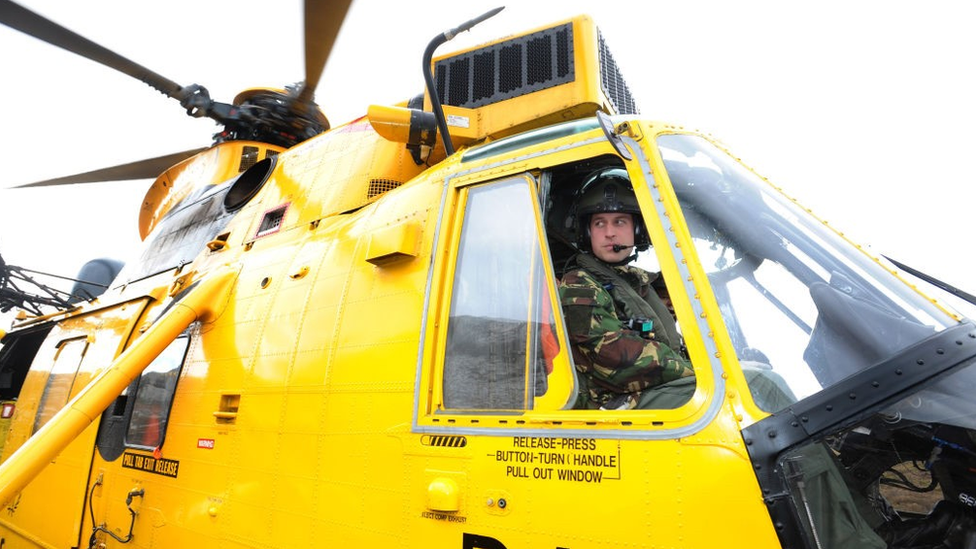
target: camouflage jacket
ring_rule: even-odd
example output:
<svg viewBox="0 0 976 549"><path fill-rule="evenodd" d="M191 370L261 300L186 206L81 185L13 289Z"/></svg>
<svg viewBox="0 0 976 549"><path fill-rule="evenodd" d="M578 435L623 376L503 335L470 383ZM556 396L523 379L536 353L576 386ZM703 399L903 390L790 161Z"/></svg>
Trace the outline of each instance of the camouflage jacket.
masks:
<svg viewBox="0 0 976 549"><path fill-rule="evenodd" d="M656 340L653 333L644 335L625 326L624 304L615 301L609 290L584 268L576 268L565 273L559 285L559 291L576 367L583 375L580 398L576 407L597 408L632 408L636 406L643 390L683 377L693 375L690 364L679 352ZM620 280L628 284L646 300L651 289L652 274L633 266L613 267Z"/></svg>

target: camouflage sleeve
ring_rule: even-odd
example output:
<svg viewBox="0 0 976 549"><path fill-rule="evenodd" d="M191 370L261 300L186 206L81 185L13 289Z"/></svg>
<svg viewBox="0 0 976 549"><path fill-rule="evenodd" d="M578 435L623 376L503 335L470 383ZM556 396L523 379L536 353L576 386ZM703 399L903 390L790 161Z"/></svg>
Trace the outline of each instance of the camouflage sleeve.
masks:
<svg viewBox="0 0 976 549"><path fill-rule="evenodd" d="M629 393L693 374L690 365L677 353L665 345L642 337L638 332L626 329L616 314L611 295L593 277L583 270L567 272L560 283L559 291L570 341L587 360L577 366L591 376L591 380L606 389L618 393Z"/></svg>

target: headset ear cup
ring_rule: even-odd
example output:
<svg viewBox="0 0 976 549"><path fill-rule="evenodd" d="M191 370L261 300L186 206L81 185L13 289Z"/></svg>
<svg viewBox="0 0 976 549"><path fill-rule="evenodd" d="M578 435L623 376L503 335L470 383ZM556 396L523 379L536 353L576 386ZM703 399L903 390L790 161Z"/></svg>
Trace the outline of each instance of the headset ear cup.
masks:
<svg viewBox="0 0 976 549"><path fill-rule="evenodd" d="M591 233L589 221L590 217L589 215L584 215L579 221L580 227L578 228L579 232L578 241L577 243L579 248L584 251L592 251L591 246Z"/></svg>
<svg viewBox="0 0 976 549"><path fill-rule="evenodd" d="M634 239L635 248L639 251L646 251L650 246L650 240L648 234L647 236L646 228L642 219L637 223L635 224Z"/></svg>

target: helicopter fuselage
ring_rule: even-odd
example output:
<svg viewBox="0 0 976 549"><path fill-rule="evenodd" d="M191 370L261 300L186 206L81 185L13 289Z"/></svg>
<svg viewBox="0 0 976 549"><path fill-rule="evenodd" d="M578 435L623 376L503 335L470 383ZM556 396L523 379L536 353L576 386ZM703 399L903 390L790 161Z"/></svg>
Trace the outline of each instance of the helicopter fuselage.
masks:
<svg viewBox="0 0 976 549"><path fill-rule="evenodd" d="M439 125L449 127L458 151L430 138L426 103L377 110L289 147L226 140L164 172L148 190L139 222L145 245L105 293L76 308L20 322L2 338L0 397L14 409L0 459L0 547L298 547L339 545L500 549L526 547L929 547L943 537L950 547L970 547L974 537L976 428L970 395L976 386L976 326L904 281L903 275L856 246L753 172L707 135L636 116L625 84L606 92L598 76L620 76L591 20L579 18L434 61L445 102ZM651 246L635 263L661 276L693 375L652 387L634 409L594 409L576 404L588 381L575 358L560 300L559 280L577 255L583 230L576 205L592 172L621 169L631 183ZM492 62L497 59L530 66L514 84Z"/></svg>

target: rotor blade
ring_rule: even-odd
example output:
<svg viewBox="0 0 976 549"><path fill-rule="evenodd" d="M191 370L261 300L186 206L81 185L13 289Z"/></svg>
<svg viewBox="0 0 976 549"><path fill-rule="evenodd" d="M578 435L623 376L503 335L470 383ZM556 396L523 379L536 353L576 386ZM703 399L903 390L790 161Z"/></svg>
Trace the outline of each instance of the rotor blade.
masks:
<svg viewBox="0 0 976 549"><path fill-rule="evenodd" d="M305 84L299 96L300 101L310 102L323 72L327 61L352 0L305 0L304 16L305 20Z"/></svg>
<svg viewBox="0 0 976 549"><path fill-rule="evenodd" d="M182 99L181 89L180 85L91 41L9 0L0 0L0 23L38 39L116 70L139 80L170 97Z"/></svg>
<svg viewBox="0 0 976 549"><path fill-rule="evenodd" d="M198 148L153 158L79 174L14 186L10 188L22 188L52 186L86 183L155 178L174 165L203 151L208 148Z"/></svg>

